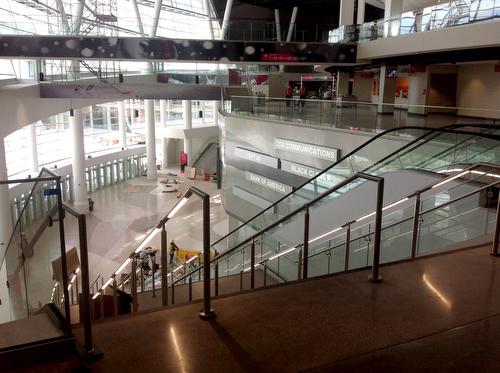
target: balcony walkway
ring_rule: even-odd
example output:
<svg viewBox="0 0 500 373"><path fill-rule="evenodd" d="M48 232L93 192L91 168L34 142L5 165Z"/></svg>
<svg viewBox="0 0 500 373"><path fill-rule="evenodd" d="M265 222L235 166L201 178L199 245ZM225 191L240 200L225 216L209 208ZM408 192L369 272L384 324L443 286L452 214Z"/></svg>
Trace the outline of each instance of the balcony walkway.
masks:
<svg viewBox="0 0 500 373"><path fill-rule="evenodd" d="M361 271L217 299L212 303L218 317L214 322L199 321L197 314L202 305L195 304L139 314L96 323L94 327L95 341L105 354L103 359L90 364L93 372L284 372L311 371L318 372L347 371L351 372L468 371L496 371L500 360L500 349L496 339L500 330L500 259L488 255L489 247L480 247L382 267L383 283L373 284L367 281L368 271ZM77 359L62 360L17 371L28 372L48 370L52 372L65 371ZM76 330L77 337L81 339L81 330Z"/></svg>

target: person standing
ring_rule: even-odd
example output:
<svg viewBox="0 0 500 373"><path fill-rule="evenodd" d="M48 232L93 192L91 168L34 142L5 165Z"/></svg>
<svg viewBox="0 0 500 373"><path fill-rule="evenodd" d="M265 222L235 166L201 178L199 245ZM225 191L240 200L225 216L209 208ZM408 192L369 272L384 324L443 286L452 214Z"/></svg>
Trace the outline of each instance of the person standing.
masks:
<svg viewBox="0 0 500 373"><path fill-rule="evenodd" d="M291 100L293 95L293 89L291 85L289 83L285 91L286 102L286 106L289 107L290 107Z"/></svg>
<svg viewBox="0 0 500 373"><path fill-rule="evenodd" d="M304 84L302 84L299 91L299 96L301 101L301 107L304 107L305 103L305 101L307 93L307 89L306 89Z"/></svg>
<svg viewBox="0 0 500 373"><path fill-rule="evenodd" d="M169 247L170 263L172 263L174 258L175 252L179 250L179 247L175 244L174 240L171 240Z"/></svg>

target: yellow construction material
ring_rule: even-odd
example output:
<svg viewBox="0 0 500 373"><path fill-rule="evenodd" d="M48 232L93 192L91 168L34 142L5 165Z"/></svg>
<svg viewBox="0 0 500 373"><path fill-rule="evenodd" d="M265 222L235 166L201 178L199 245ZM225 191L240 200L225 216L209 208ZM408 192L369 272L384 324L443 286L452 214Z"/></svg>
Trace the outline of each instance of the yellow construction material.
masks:
<svg viewBox="0 0 500 373"><path fill-rule="evenodd" d="M176 257L179 261L183 263L187 261L193 257L194 256L198 256L198 259L194 259L191 263L195 264L195 265L199 264L203 264L203 253L198 250L180 249L176 251ZM210 259L214 258L216 254L214 249L210 249Z"/></svg>

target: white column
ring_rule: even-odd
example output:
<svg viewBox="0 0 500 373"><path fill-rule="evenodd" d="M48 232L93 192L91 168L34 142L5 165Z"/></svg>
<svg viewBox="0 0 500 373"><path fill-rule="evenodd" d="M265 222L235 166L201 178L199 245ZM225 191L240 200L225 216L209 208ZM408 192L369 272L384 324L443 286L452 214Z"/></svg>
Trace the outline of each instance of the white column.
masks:
<svg viewBox="0 0 500 373"><path fill-rule="evenodd" d="M127 128L127 120L126 116L125 103L124 101L120 101L118 104L118 111L119 133L119 141L120 147L125 148L126 148L127 144L126 138Z"/></svg>
<svg viewBox="0 0 500 373"><path fill-rule="evenodd" d="M29 125L29 143L31 154L31 170L30 170L32 177L36 177L37 176L39 171L38 156L37 146L36 131L36 123L33 123Z"/></svg>
<svg viewBox="0 0 500 373"><path fill-rule="evenodd" d="M218 117L219 101L214 101L212 102L213 118L213 123L214 125L218 125Z"/></svg>
<svg viewBox="0 0 500 373"><path fill-rule="evenodd" d="M155 146L156 142L155 135L154 108L154 100L147 99L149 100L144 100L146 129L146 141L147 163L147 179L157 179L156 160L156 151Z"/></svg>
<svg viewBox="0 0 500 373"><path fill-rule="evenodd" d="M233 0L227 0L224 14L223 21L221 28L221 32L220 37L221 40L225 40L227 30L229 23L230 15L232 8Z"/></svg>
<svg viewBox="0 0 500 373"><path fill-rule="evenodd" d="M386 75L387 69L385 65L380 68L379 100L377 109L377 113L393 113L394 111L396 80L395 78L387 78Z"/></svg>
<svg viewBox="0 0 500 373"><path fill-rule="evenodd" d="M385 0L384 16L385 20L391 17L397 16L402 14L402 10L403 0Z"/></svg>
<svg viewBox="0 0 500 373"><path fill-rule="evenodd" d="M408 113L425 115L427 114L426 101L428 91L430 82L430 76L427 70L426 72L417 72L412 74L409 79L408 102Z"/></svg>
<svg viewBox="0 0 500 373"><path fill-rule="evenodd" d="M164 135L163 135L161 140L162 144L162 167L167 169L168 165L168 139L165 135L165 134L167 127L167 112L166 112L168 105L166 100L160 100L160 119L161 127L164 132Z"/></svg>
<svg viewBox="0 0 500 373"><path fill-rule="evenodd" d="M357 19L357 24L362 24L364 23L365 11L365 0L358 0Z"/></svg>
<svg viewBox="0 0 500 373"><path fill-rule="evenodd" d="M394 17L400 16L402 13L402 6L403 0L386 0L385 2L384 15L384 19L387 20ZM400 18L384 23L384 36L397 36L399 32L400 22Z"/></svg>
<svg viewBox="0 0 500 373"><path fill-rule="evenodd" d="M213 41L214 37L214 33L212 21L211 10L210 5L210 1L208 0L204 0L204 5L205 11L207 15L207 19L210 33L210 37Z"/></svg>
<svg viewBox="0 0 500 373"><path fill-rule="evenodd" d="M288 42L290 42L292 38L296 20L298 9L298 7L294 7L292 11L292 14L290 22L286 40Z"/></svg>
<svg viewBox="0 0 500 373"><path fill-rule="evenodd" d="M182 101L183 107L183 112L184 128L187 129L191 129L192 127L192 101L190 100L184 100ZM192 163L191 157L192 153L192 139L188 139L185 135L184 140L184 152L188 154L188 164L191 165Z"/></svg>
<svg viewBox="0 0 500 373"><path fill-rule="evenodd" d="M84 126L82 113L81 109L75 109L73 116L69 116L70 129L72 137L72 160L73 178L74 200L74 207L84 213L88 213L88 196L86 182L85 160L84 141Z"/></svg>
<svg viewBox="0 0 500 373"><path fill-rule="evenodd" d="M275 9L275 18L276 34L276 38L278 42L281 42L282 40L281 31L280 16L279 9Z"/></svg>
<svg viewBox="0 0 500 373"><path fill-rule="evenodd" d="M0 185L0 212L3 218L0 221L0 258L3 258L10 237L12 233L11 211L9 194L8 189L8 185ZM0 269L0 298L2 302L0 305L0 322L10 321L10 302L8 290L6 286L5 286L7 279L5 263ZM0 180L8 180L5 154L4 139L0 137Z"/></svg>
<svg viewBox="0 0 500 373"><path fill-rule="evenodd" d="M341 0L340 4L339 23L339 27L341 26L348 25L352 25L353 23L354 7L354 0Z"/></svg>
<svg viewBox="0 0 500 373"><path fill-rule="evenodd" d="M201 124L205 124L206 122L206 114L205 116L206 110L205 101L200 101L199 110L202 114L201 120Z"/></svg>
<svg viewBox="0 0 500 373"><path fill-rule="evenodd" d="M140 34L143 36L145 36L145 34L142 21L140 14L140 12L136 0L131 0L131 3L134 9L134 13L136 17L136 22L139 29Z"/></svg>

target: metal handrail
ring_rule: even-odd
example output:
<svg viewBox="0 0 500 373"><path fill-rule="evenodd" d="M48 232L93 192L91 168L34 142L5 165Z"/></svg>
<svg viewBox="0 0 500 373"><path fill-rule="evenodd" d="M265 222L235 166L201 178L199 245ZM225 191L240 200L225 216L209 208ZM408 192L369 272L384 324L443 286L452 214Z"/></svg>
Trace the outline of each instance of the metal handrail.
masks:
<svg viewBox="0 0 500 373"><path fill-rule="evenodd" d="M444 109L457 110L474 110L488 112L500 112L500 109L490 109L470 107L449 106L437 105L409 104L405 106L416 108ZM400 104L394 103L379 102L359 101L355 101L343 100L342 103L355 105L366 106L376 106L382 104L385 106L392 106L396 108L400 106ZM315 99L309 98L311 99L293 99L294 101L318 103L335 103L335 100L329 100ZM290 101L290 98L278 97L267 97L265 101L277 101L282 102ZM248 96L232 95L227 98L257 99L262 97L259 96ZM340 96L333 96L336 97L342 97Z"/></svg>
<svg viewBox="0 0 500 373"><path fill-rule="evenodd" d="M39 182L59 181L61 177L54 174L45 168L42 168L40 172L39 171L39 176L35 178L17 179L2 181L0 181L0 185L9 184L25 183L30 182L35 182L29 193L26 200L30 200ZM17 229L23 216L28 204L25 204L21 210L19 217L15 224L14 223L13 232L10 237L3 256L0 262L0 269L3 266L7 253ZM43 173L47 173L55 176L47 177L42 177Z"/></svg>
<svg viewBox="0 0 500 373"><path fill-rule="evenodd" d="M321 199L326 195L328 195L334 192L336 187L334 187L309 202L303 206L292 212L258 232L212 260L211 263L220 261L225 256L229 255L234 251L243 246L245 248L249 246L255 239L270 229L278 225ZM446 180L454 179L456 175L450 175L450 176L438 182L433 183L414 192L405 197L402 197L402 199L419 196L423 193L433 188L433 186L441 183ZM490 167L489 170L497 168L500 169L500 166L498 166L486 163L478 163L459 172L470 171L480 167ZM172 283L175 284L197 272L203 266L200 266ZM461 197L459 197L450 202L454 202L471 195L481 190L492 186L490 185L485 187L471 192ZM354 176L337 185L339 189L352 182L354 177ZM415 218L411 217L401 221L397 222L383 228L385 229ZM375 233L371 232L359 237L366 237ZM343 225L349 225L353 222L348 222ZM441 207L444 205L436 206L436 209ZM317 255L319 253L315 253L309 257ZM264 260L258 264L260 264L268 260ZM428 210L424 212L428 212L433 210ZM494 185L500 182L495 182ZM323 251L331 249L329 248Z"/></svg>
<svg viewBox="0 0 500 373"><path fill-rule="evenodd" d="M423 140L426 142L433 139L426 139L426 137L436 133L450 133L493 138L496 140L500 140L500 136L496 135L489 135L481 133L471 133L471 132L455 130L454 128L474 127L499 130L496 126L480 124L481 125L455 125L442 128L430 128L414 126L399 128L395 128L387 130L376 135L325 169L312 178L308 180L299 186L293 191L287 194L283 197L245 222L242 226L236 228L223 237L211 244L214 246L228 237L235 232L248 224L255 219L285 200L308 184L317 179L358 152L362 149L378 139L392 132L402 131L400 129L411 130L423 130L428 132L417 138L378 161L363 171L365 172L371 168L376 166L405 149ZM224 255L227 251L221 254Z"/></svg>
<svg viewBox="0 0 500 373"><path fill-rule="evenodd" d="M406 148L423 139L425 140L428 135L437 132L446 132L455 134L460 133L460 134L480 136L493 138L497 141L499 136L479 133L474 133L456 130L455 128L459 128L470 127L470 125L459 125L452 128L432 129L417 127L412 127L415 129L422 129L428 131L423 135L401 148ZM296 211L288 214L284 217L265 228L260 232L253 236L239 243L239 244L212 260L206 260L204 264L209 263L210 266L213 262L217 268L217 266L219 261L224 257L231 254L233 252L244 245L248 245L250 241L254 242L254 237L270 229L286 219L291 217L294 213L298 213L300 209ZM302 207L302 209L307 207L306 214L307 216L308 208L309 206L325 196L343 187L353 181L355 177L351 177L338 184L331 189L312 200ZM166 234L165 229L166 217L157 225L157 230L162 229L162 258L166 256ZM205 270L209 268L210 267L200 266L179 278L175 280L172 279L172 286L182 281L203 269ZM166 292L167 280L168 273L162 271L162 292ZM379 279L378 272L378 265L373 267L374 276L372 276L373 280ZM477 127L491 129L495 127L486 125L482 125ZM304 257L307 258L307 244L300 249L306 251ZM304 267L304 277L307 277L307 263ZM400 148L391 154L397 154L401 149ZM252 275L254 271L255 261L252 266ZM392 130L390 130L378 135L383 135ZM376 235L378 236L377 240L380 241L380 235ZM162 261L162 268L166 268ZM133 268L135 263L132 260ZM165 248L165 255L164 255L163 251ZM162 298L167 299L164 295ZM323 171L324 172L328 171L328 169ZM378 247L381 245L378 242ZM163 236L165 233L165 239ZM362 146L358 148L364 147ZM147 237L143 242L147 239ZM163 244L164 240L165 244Z"/></svg>
<svg viewBox="0 0 500 373"><path fill-rule="evenodd" d="M252 242L261 235L303 211L309 214L309 208L316 203L343 187L351 183L356 180L361 179L376 182L378 186L377 199L377 211L376 218L378 222L376 230L378 238L378 247L380 243L380 234L379 230L381 222L381 211L383 203L383 192L384 178L359 172L341 182L297 209L291 212L239 243L229 250L225 252L220 256L212 259L208 265L219 260L224 256L228 255L244 245ZM378 280L378 265L374 259L374 263L372 276L374 280ZM203 265L173 282L172 285L190 276L206 264ZM303 245L307 247L308 242ZM251 271L254 271L254 267L252 267Z"/></svg>
<svg viewBox="0 0 500 373"><path fill-rule="evenodd" d="M432 208L425 211L420 211L420 215L428 213L442 208L457 202L494 186L500 184L500 180L499 180L467 193L461 196L440 205ZM382 231L415 219L415 216L412 216L390 224L382 228ZM309 257L311 258L321 254L325 252L336 248L340 246L344 246L346 242L345 241L340 243L322 250L321 251L317 251ZM365 238L373 234L373 232L370 232L363 235L357 237L350 242L353 242ZM407 197L413 197L417 194L413 193ZM500 166L497 166L496 169L500 169ZM477 167L471 167L471 169L478 167L475 165ZM405 233L411 233L410 231Z"/></svg>

